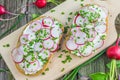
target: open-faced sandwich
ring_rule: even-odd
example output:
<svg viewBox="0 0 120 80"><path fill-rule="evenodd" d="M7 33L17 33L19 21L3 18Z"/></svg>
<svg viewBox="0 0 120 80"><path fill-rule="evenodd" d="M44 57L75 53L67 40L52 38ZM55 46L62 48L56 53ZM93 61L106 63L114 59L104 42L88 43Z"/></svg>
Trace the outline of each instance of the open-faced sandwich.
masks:
<svg viewBox="0 0 120 80"><path fill-rule="evenodd" d="M71 28L66 41L66 48L73 54L79 56L88 56L94 52L96 50L102 47L104 43L104 41L106 37L108 21L108 12L105 8L98 5L92 4L88 4L90 5L87 5L81 8L80 10L74 18L72 28Z"/></svg>
<svg viewBox="0 0 120 80"><path fill-rule="evenodd" d="M17 43L17 44L16 48L12 51L12 57L18 70L24 74L29 75L36 75L42 73L46 68L48 63L49 63L51 56L52 58L53 52L54 52L58 50L60 41L62 36L62 34L64 30L64 29L61 23L57 20L53 18L44 16L42 16L36 20L33 21L28 24L21 35Z"/></svg>

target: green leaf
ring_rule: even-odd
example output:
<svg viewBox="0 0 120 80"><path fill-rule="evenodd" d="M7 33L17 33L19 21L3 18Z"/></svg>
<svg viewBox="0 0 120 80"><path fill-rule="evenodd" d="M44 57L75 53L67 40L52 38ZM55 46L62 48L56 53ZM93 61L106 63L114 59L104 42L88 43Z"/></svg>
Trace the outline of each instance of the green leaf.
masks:
<svg viewBox="0 0 120 80"><path fill-rule="evenodd" d="M107 78L107 74L100 72L92 74L89 75L92 80L106 80Z"/></svg>
<svg viewBox="0 0 120 80"><path fill-rule="evenodd" d="M9 70L8 69L0 68L0 72L9 72Z"/></svg>
<svg viewBox="0 0 120 80"><path fill-rule="evenodd" d="M32 14L32 19L34 19L40 16L39 14Z"/></svg>

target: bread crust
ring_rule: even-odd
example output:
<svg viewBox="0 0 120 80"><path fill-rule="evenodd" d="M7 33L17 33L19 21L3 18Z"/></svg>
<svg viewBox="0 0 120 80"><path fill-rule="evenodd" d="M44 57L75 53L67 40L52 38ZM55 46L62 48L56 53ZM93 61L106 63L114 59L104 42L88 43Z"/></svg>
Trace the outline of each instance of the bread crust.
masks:
<svg viewBox="0 0 120 80"><path fill-rule="evenodd" d="M49 58L48 57L48 61L45 65L44 63L43 69L40 70L34 74L25 74L25 71L18 65L20 64L15 63L15 65L18 71L25 75L30 76L37 76L45 71L48 66L48 64L49 64L51 60L54 55L52 52ZM28 26L30 24L35 21L45 17L47 16L41 16L37 18L36 19L31 21L26 25L24 29L17 42L16 48L18 48L20 45L20 38L22 35L24 31ZM59 43L59 45L62 38L63 34L60 36ZM64 27L63 26L61 27L62 31L64 31ZM56 20L59 22L57 19ZM50 16L50 18L51 18L51 17ZM52 17L52 19L53 19L53 18Z"/></svg>

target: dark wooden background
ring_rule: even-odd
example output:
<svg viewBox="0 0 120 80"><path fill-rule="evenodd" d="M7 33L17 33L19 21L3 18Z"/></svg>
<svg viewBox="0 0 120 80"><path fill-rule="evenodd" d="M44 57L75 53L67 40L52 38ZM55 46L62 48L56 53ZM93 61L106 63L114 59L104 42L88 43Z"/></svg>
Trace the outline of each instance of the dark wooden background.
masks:
<svg viewBox="0 0 120 80"><path fill-rule="evenodd" d="M105 54L103 55L99 58L86 66L80 69L79 71L81 75L86 76L90 74L90 73L99 72L107 72L108 70L106 66L106 65L109 61L106 56ZM24 25L32 19L31 15L34 14L39 14L39 15L44 13L52 8L56 6L57 5L51 4L53 3L48 3L46 7L42 9L38 9L34 6L26 6L27 10L27 12L25 16L16 27L6 34L4 36L0 37L1 38L2 38L9 34L20 27ZM22 6L23 6L34 1L35 0L0 0L0 4L4 5L8 11L9 10L11 12L15 12L15 10L16 10ZM19 19L17 17L16 19L9 21L4 22L0 21L0 35L2 35L5 31L6 33L6 30L10 29L10 28L16 21L17 20ZM6 72L0 72L0 80L14 80L14 79L11 74L12 73ZM3 59L0 59L0 68L8 69ZM119 23L120 25L120 19L119 21L120 17L118 15L117 18L116 22L117 30L119 30L120 33ZM0 16L0 17L5 18L9 18L14 16L8 15L2 15L4 16ZM80 80L80 75L77 75L76 78L76 80ZM120 73L120 70L117 71ZM19 11L16 12L19 13Z"/></svg>

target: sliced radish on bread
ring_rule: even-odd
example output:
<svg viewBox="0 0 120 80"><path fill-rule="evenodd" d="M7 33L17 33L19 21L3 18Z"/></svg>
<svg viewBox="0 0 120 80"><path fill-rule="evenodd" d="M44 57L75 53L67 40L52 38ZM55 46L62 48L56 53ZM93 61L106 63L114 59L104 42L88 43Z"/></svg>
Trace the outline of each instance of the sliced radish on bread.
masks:
<svg viewBox="0 0 120 80"><path fill-rule="evenodd" d="M29 34L23 34L20 38L21 45L22 44L27 44L28 42L28 38Z"/></svg>
<svg viewBox="0 0 120 80"><path fill-rule="evenodd" d="M75 17L73 21L74 23L72 24L75 24L77 26L82 26L85 19L84 18L79 15L81 14L79 14L76 16Z"/></svg>
<svg viewBox="0 0 120 80"><path fill-rule="evenodd" d="M42 28L42 24L38 21L35 21L31 23L29 27L33 32L35 32L41 29Z"/></svg>
<svg viewBox="0 0 120 80"><path fill-rule="evenodd" d="M98 49L102 47L104 43L104 41L100 39L100 36L96 36L94 40L93 39L94 46L94 50Z"/></svg>
<svg viewBox="0 0 120 80"><path fill-rule="evenodd" d="M79 50L82 56L86 57L87 56L91 55L93 50L93 47L89 45L88 46L86 45L81 45L83 46L79 46Z"/></svg>
<svg viewBox="0 0 120 80"><path fill-rule="evenodd" d="M17 63L21 63L23 60L23 54L19 54L17 48L15 48L12 52L12 56L13 60Z"/></svg>
<svg viewBox="0 0 120 80"><path fill-rule="evenodd" d="M39 54L38 57L43 58L41 59L45 59L49 57L50 55L50 51L48 50L43 49Z"/></svg>
<svg viewBox="0 0 120 80"><path fill-rule="evenodd" d="M102 33L106 32L106 28L107 30L106 24L104 24L98 23L95 27L96 32L101 33Z"/></svg>
<svg viewBox="0 0 120 80"><path fill-rule="evenodd" d="M78 45L73 41L75 40L68 40L66 43L66 47L67 49L72 51L73 50L77 49L78 47Z"/></svg>
<svg viewBox="0 0 120 80"><path fill-rule="evenodd" d="M32 63L25 62L25 67L26 71L30 72L34 72L37 71L38 67L39 69L40 64L38 60L37 60Z"/></svg>
<svg viewBox="0 0 120 80"><path fill-rule="evenodd" d="M45 49L51 49L54 45L54 44L53 40L49 39L45 40L44 39L43 45Z"/></svg>
<svg viewBox="0 0 120 80"><path fill-rule="evenodd" d="M43 47L43 44L39 42L37 43L35 43L34 48L34 50L38 52L42 51Z"/></svg>
<svg viewBox="0 0 120 80"><path fill-rule="evenodd" d="M49 17L47 17L43 19L42 22L43 26L46 27L51 27L54 23L54 21Z"/></svg>
<svg viewBox="0 0 120 80"><path fill-rule="evenodd" d="M53 27L55 28L52 28L51 32L51 36L57 38L55 37L60 37L60 36L62 32L61 28L57 27Z"/></svg>
<svg viewBox="0 0 120 80"><path fill-rule="evenodd" d="M86 34L83 32L77 32L75 36L75 40L76 44L81 45L85 43L87 38Z"/></svg>
<svg viewBox="0 0 120 80"><path fill-rule="evenodd" d="M58 44L54 44L54 46L49 50L52 52L53 52L57 51L59 47L58 48Z"/></svg>
<svg viewBox="0 0 120 80"><path fill-rule="evenodd" d="M50 30L45 28L44 28L40 30L37 37L41 38L39 39L44 39L45 40L49 38L50 38Z"/></svg>

